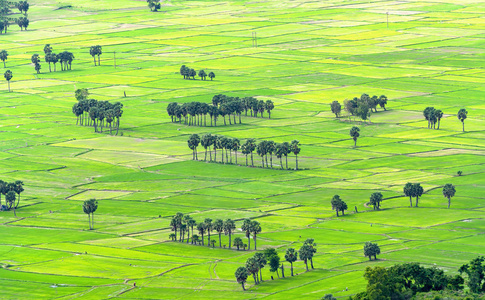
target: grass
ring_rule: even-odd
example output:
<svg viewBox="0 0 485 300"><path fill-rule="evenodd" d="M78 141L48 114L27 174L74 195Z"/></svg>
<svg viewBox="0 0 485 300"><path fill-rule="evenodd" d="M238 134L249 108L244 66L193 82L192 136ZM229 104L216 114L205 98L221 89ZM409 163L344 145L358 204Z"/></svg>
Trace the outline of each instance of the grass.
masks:
<svg viewBox="0 0 485 300"><path fill-rule="evenodd" d="M329 293L343 298L366 289L362 273L365 267L415 261L456 273L457 268L482 252L484 225L484 89L483 40L485 29L482 19L483 7L474 3L398 2L386 1L378 5L389 9L389 29L375 3L355 3L349 6L345 1L247 2L173 1L162 6L161 12L151 13L143 1L124 0L118 1L65 0L59 1L31 0L29 30L21 32L14 24L0 41L9 54L6 67L14 72L9 94L5 82L0 82L0 179L7 181L24 180L25 190L15 219L12 212L1 212L0 279L3 298L112 298L143 299L164 298L279 299L318 299ZM318 251L314 260L315 270L306 273L303 261L294 262L296 277L289 278L289 263L285 263L285 280L265 268L263 272L264 283L255 287L248 278L248 291L244 293L232 274L255 252L213 248L170 241L170 217L180 211L198 220L235 218L239 227L243 218L259 220L263 229L257 240L258 249L275 247L282 258L288 247L298 248L306 238L315 238ZM274 169L261 169L261 157L254 155L255 168L245 166L245 156L238 152L238 165L192 161L186 140L193 133L284 142L298 139L302 145L297 172L293 155L288 156L289 170L280 170L279 159L273 159ZM169 102L209 101L217 93L240 97L252 96L276 103L271 119L242 116L243 124L224 126L220 117L217 127L192 127L171 123L165 109ZM76 88L89 88L92 98L125 104L119 136L95 133L91 127L76 126L71 110ZM345 115L335 119L328 104L366 94L389 97L387 112L380 108L365 124ZM48 42L57 53L67 50L76 55L72 71L48 72L48 65L42 60L42 74L35 74L29 58L35 53L41 53ZM214 81L183 80L178 71L182 64L216 73ZM405 182L420 182L425 190L418 208L409 208L409 199L401 194ZM430 105L445 112L439 130L429 130L421 112ZM87 231L87 216L82 212L81 201L92 198L99 199L94 231ZM377 241L383 250L379 261L368 262L361 251L365 241ZM337 218L329 203L336 193L350 206L344 217ZM441 185L453 183L457 191L450 209L441 193ZM100 66L94 67L88 48L95 43L104 46ZM367 206L371 193L378 191L385 197L380 211ZM464 134L455 113L464 106L469 112ZM354 149L349 133L351 126L360 126L361 134ZM251 32L257 32L258 47L252 47ZM239 229L233 236L248 241ZM222 234L222 244L228 246L228 237ZM205 151L199 148L199 160L204 158ZM210 236L219 243L216 232Z"/></svg>

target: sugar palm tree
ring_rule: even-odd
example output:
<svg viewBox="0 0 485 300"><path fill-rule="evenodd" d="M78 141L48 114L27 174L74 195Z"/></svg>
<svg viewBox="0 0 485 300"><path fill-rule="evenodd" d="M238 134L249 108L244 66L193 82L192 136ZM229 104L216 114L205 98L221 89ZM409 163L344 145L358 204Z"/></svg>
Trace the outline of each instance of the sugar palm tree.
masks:
<svg viewBox="0 0 485 300"><path fill-rule="evenodd" d="M7 204L11 207L13 206L14 212L14 216L16 217L15 205L16 195L14 191L12 190L11 190L7 192L5 198Z"/></svg>
<svg viewBox="0 0 485 300"><path fill-rule="evenodd" d="M8 57L8 52L5 50L1 50L0 53L0 61L1 59L4 65L4 68L6 68L6 61Z"/></svg>
<svg viewBox="0 0 485 300"><path fill-rule="evenodd" d="M251 227L251 220L249 219L245 219L242 224L241 229L245 234L245 235L248 239L248 244L250 249L250 237L252 228Z"/></svg>
<svg viewBox="0 0 485 300"><path fill-rule="evenodd" d="M455 187L451 184L446 184L443 188L443 193L444 197L448 199L448 208L450 208L451 203L451 199L455 194L456 192Z"/></svg>
<svg viewBox="0 0 485 300"><path fill-rule="evenodd" d="M404 186L403 191L405 195L405 196L409 197L410 203L411 208L412 206L413 189L413 184L409 182Z"/></svg>
<svg viewBox="0 0 485 300"><path fill-rule="evenodd" d="M259 222L255 221L252 221L250 226L250 230L253 235L254 243L254 250L257 250L256 244L257 240L257 234L261 233L261 229L262 230Z"/></svg>
<svg viewBox="0 0 485 300"><path fill-rule="evenodd" d="M204 234L206 231L206 226L204 222L202 222L197 224L197 229L200 235L201 235L202 245L204 245Z"/></svg>
<svg viewBox="0 0 485 300"><path fill-rule="evenodd" d="M301 149L299 146L299 141L297 140L293 140L291 143L290 148L291 152L295 155L296 161L296 165L295 169L298 170L298 154L300 153Z"/></svg>
<svg viewBox="0 0 485 300"><path fill-rule="evenodd" d="M194 236L193 232L194 228L197 224L197 223L191 216L189 220L187 220L187 224L191 229L192 236ZM191 240L192 244L194 243L193 239L192 241ZM188 244L188 239L187 242Z"/></svg>
<svg viewBox="0 0 485 300"><path fill-rule="evenodd" d="M98 201L95 199L90 199L83 202L83 210L85 214L88 214L89 224L90 230L94 229L94 212L97 210L98 206Z"/></svg>
<svg viewBox="0 0 485 300"><path fill-rule="evenodd" d="M289 143L287 142L285 142L281 145L283 145L283 152L284 150L283 155L285 156L286 164L286 169L288 169L288 154L292 153L291 152L291 147Z"/></svg>
<svg viewBox="0 0 485 300"><path fill-rule="evenodd" d="M295 276L293 274L293 264L298 258L298 252L293 248L289 248L286 250L285 259L285 260L289 262L291 266L291 276Z"/></svg>
<svg viewBox="0 0 485 300"><path fill-rule="evenodd" d="M354 126L355 127L352 127L350 131L350 135L354 141L354 147L356 147L356 143L358 138L360 135L360 129L358 127Z"/></svg>
<svg viewBox="0 0 485 300"><path fill-rule="evenodd" d="M229 219L228 219L224 222L223 226L225 235L229 235L229 249L231 249L231 238L232 234L236 228L235 222L233 220Z"/></svg>
<svg viewBox="0 0 485 300"><path fill-rule="evenodd" d="M14 190L15 193L18 194L18 200L16 206L15 204L15 208L17 208L19 204L20 200L20 196L21 194L24 190L23 185L23 181L18 180L13 184L15 185Z"/></svg>
<svg viewBox="0 0 485 300"><path fill-rule="evenodd" d="M212 82L213 78L215 78L215 76L214 72L210 71L212 72L209 72L208 76L211 80Z"/></svg>
<svg viewBox="0 0 485 300"><path fill-rule="evenodd" d="M232 146L232 150L234 151L235 155L235 162L237 165L237 152L240 148L241 147L240 140L236 138L233 138L231 142Z"/></svg>
<svg viewBox="0 0 485 300"><path fill-rule="evenodd" d="M222 219L216 219L214 222L213 226L215 231L218 233L219 237L219 242L220 248L222 248L221 237L221 235L224 230L224 223Z"/></svg>
<svg viewBox="0 0 485 300"><path fill-rule="evenodd" d="M210 236L212 229L213 231L213 225L212 220L211 218L207 218L204 220L205 228L206 226L206 231L208 235L208 246L210 246L210 240L211 242Z"/></svg>
<svg viewBox="0 0 485 300"><path fill-rule="evenodd" d="M246 267L240 267L236 270L235 275L236 279L239 284L241 284L243 290L245 290L244 284L249 276L249 273Z"/></svg>
<svg viewBox="0 0 485 300"><path fill-rule="evenodd" d="M464 121L467 117L467 113L469 113L465 110L467 109L462 109L464 108L460 109L457 115L458 119L462 122L462 130L464 133Z"/></svg>
<svg viewBox="0 0 485 300"><path fill-rule="evenodd" d="M11 71L9 70L7 70L4 74L4 78L7 80L8 84L8 89L9 93L11 91L10 88L10 80L12 79L13 75Z"/></svg>

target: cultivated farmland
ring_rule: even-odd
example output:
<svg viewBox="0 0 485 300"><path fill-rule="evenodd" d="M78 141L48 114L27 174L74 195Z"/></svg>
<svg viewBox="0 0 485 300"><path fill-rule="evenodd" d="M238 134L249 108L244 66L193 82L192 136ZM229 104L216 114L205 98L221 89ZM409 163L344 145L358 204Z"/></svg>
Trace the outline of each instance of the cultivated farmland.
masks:
<svg viewBox="0 0 485 300"><path fill-rule="evenodd" d="M344 298L365 290L364 268L414 262L442 268L448 274L456 274L458 267L485 252L485 105L484 24L485 5L475 0L409 1L238 1L166 1L158 12L151 12L143 0L30 0L28 31L11 24L8 33L0 35L0 48L9 52L5 70L12 70L13 79L0 81L0 179L8 182L23 181L24 189L15 217L12 211L0 211L0 298L121 299L319 299L328 293ZM260 222L262 230L257 239L258 249L275 248L283 259L287 247L299 248L307 238L315 239L317 251L313 260L315 269L308 272L300 259L293 264L296 277L291 277L285 261L286 279L263 268L263 283L255 286L249 278L244 292L233 275L255 251L228 250L229 237L222 234L223 249L171 241L171 217L180 212L202 223L206 218L235 220L237 228L232 238L248 239L240 229L245 217ZM278 143L300 141L299 170L295 170L295 155L288 154L289 170L280 169L280 160L273 156L274 169L263 167L255 151L254 167L246 167L244 154L238 152L239 165L194 161L186 140L193 134L210 134L240 139L270 140ZM166 110L169 103L209 102L217 93L233 97L253 97L274 103L271 119L241 115L243 121L225 127L220 117L216 127L201 127L172 122ZM91 99L124 103L119 135L96 132L93 127L76 125L74 91L85 87ZM379 106L366 122L345 113L343 101L364 94L388 97L386 111ZM44 58L44 44L50 44L55 52L73 52L72 70L51 72ZM183 65L215 72L214 80L184 80L179 71ZM406 182L420 183L424 190L416 208L402 192ZM422 111L430 105L443 112L439 129L430 129ZM89 230L88 217L83 211L83 201L94 198L98 201L93 230ZM382 254L371 262L362 253L366 241L378 242ZM337 194L349 206L344 216L337 217L329 201ZM449 209L441 188L450 182L457 188ZM95 66L89 51L92 45L102 45L101 65ZM383 193L380 211L367 204L372 193ZM336 100L342 104L342 117L336 118L329 105ZM456 113L463 107L468 111L464 132ZM30 56L40 54L41 74L37 74ZM355 125L361 130L355 147L349 131ZM205 150L198 146L199 161L204 158ZM257 46L252 38L256 32Z"/></svg>

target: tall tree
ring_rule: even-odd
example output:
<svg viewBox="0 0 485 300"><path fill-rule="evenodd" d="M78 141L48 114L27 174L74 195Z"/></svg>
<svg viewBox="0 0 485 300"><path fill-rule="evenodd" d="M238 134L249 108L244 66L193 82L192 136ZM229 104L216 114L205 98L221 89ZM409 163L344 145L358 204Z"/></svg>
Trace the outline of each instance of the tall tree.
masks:
<svg viewBox="0 0 485 300"><path fill-rule="evenodd" d="M231 219L226 219L224 222L223 227L224 233L225 235L229 235L229 249L231 249L231 237L233 233L236 228L235 222Z"/></svg>
<svg viewBox="0 0 485 300"><path fill-rule="evenodd" d="M245 290L244 284L249 276L249 273L246 267L240 267L236 270L235 275L236 279L239 284L241 284L243 290Z"/></svg>
<svg viewBox="0 0 485 300"><path fill-rule="evenodd" d="M289 262L291 266L291 276L295 276L293 274L293 264L298 258L298 254L294 248L289 248L286 250L285 259L285 260Z"/></svg>
<svg viewBox="0 0 485 300"><path fill-rule="evenodd" d="M378 103L380 107L384 109L386 112L386 107L385 107L387 104L388 99L387 98L385 95L381 95L378 99Z"/></svg>
<svg viewBox="0 0 485 300"><path fill-rule="evenodd" d="M241 229L245 234L248 240L248 248L250 248L250 236L252 228L252 226L251 228L252 223L250 219L244 219L242 226L241 224Z"/></svg>
<svg viewBox="0 0 485 300"><path fill-rule="evenodd" d="M297 140L293 140L291 143L290 148L290 150L295 156L296 161L296 165L295 170L298 170L298 154L300 153L301 149L299 146L299 141Z"/></svg>
<svg viewBox="0 0 485 300"><path fill-rule="evenodd" d="M89 224L90 230L93 230L94 228L94 212L97 210L98 206L98 201L95 199L90 199L83 202L83 210L85 214L88 214Z"/></svg>
<svg viewBox="0 0 485 300"><path fill-rule="evenodd" d="M18 200L16 206L15 204L15 208L17 208L20 202L20 196L21 194L24 190L23 185L23 181L17 180L14 183L14 191L18 196Z"/></svg>
<svg viewBox="0 0 485 300"><path fill-rule="evenodd" d="M442 192L444 197L448 199L448 208L450 208L451 202L451 198L455 195L456 191L454 186L451 184L447 184L443 187L443 191Z"/></svg>
<svg viewBox="0 0 485 300"><path fill-rule="evenodd" d="M11 91L10 88L10 80L12 79L13 75L11 71L9 70L7 70L4 74L4 78L7 80L8 84L8 89L9 93Z"/></svg>
<svg viewBox="0 0 485 300"><path fill-rule="evenodd" d="M459 110L457 115L458 119L462 122L462 130L464 133L464 122L467 117L468 112L467 111L467 110L463 108Z"/></svg>
<svg viewBox="0 0 485 300"><path fill-rule="evenodd" d="M1 59L4 65L4 68L6 68L6 60L8 59L8 55L9 55L7 51L5 50L1 50L0 53L0 61Z"/></svg>
<svg viewBox="0 0 485 300"><path fill-rule="evenodd" d="M200 70L198 73L198 76L202 79L200 80L205 80L207 76L206 72L204 70Z"/></svg>
<svg viewBox="0 0 485 300"><path fill-rule="evenodd" d="M202 245L204 245L204 234L206 231L206 226L205 222L201 222L197 224L197 229L200 235L201 235Z"/></svg>
<svg viewBox="0 0 485 300"><path fill-rule="evenodd" d="M253 257L251 257L247 259L246 264L245 266L248 271L253 277L256 285L259 283L257 279L257 274L259 270L259 265L255 258Z"/></svg>
<svg viewBox="0 0 485 300"><path fill-rule="evenodd" d="M204 221L205 226L208 236L208 246L210 246L210 240L211 242L210 236L211 232L213 229L212 219L210 218L206 218Z"/></svg>
<svg viewBox="0 0 485 300"><path fill-rule="evenodd" d="M471 260L469 264L465 264L461 266L458 270L460 274L464 273L468 275L467 284L471 292L476 293L485 293L485 256L479 256Z"/></svg>
<svg viewBox="0 0 485 300"><path fill-rule="evenodd" d="M405 196L409 197L410 203L410 207L412 207L412 198L414 195L413 189L414 185L411 183L409 182L404 186L403 191L405 195Z"/></svg>
<svg viewBox="0 0 485 300"><path fill-rule="evenodd" d="M300 260L304 261L306 267L306 271L309 271L308 266L308 261L312 255L312 251L309 245L305 244L303 244L299 250L298 252L300 259Z"/></svg>
<svg viewBox="0 0 485 300"><path fill-rule="evenodd" d="M257 240L257 234L261 233L261 229L262 230L259 222L257 221L251 221L251 225L250 225L252 236L253 234L254 246L254 250L257 250L256 244Z"/></svg>
<svg viewBox="0 0 485 300"><path fill-rule="evenodd" d="M14 216L16 217L15 205L16 196L14 191L12 190L11 190L7 192L5 198L7 204L11 207L13 206L14 212Z"/></svg>
<svg viewBox="0 0 485 300"><path fill-rule="evenodd" d="M415 207L418 207L419 197L421 197L423 195L424 191L423 187L419 184L421 183L417 183L413 185L413 189L412 190L413 192L413 196L417 198L416 199Z"/></svg>
<svg viewBox="0 0 485 300"><path fill-rule="evenodd" d="M355 126L351 128L350 133L351 138L354 140L354 147L356 147L356 143L358 138L360 135L360 129L357 127Z"/></svg>
<svg viewBox="0 0 485 300"><path fill-rule="evenodd" d="M222 248L221 239L221 235L223 231L224 233L224 223L222 219L216 219L214 222L213 226L214 230L218 233L219 237L219 242L220 248Z"/></svg>
<svg viewBox="0 0 485 300"><path fill-rule="evenodd" d="M259 277L260 281L263 281L262 276L262 268L267 264L267 260L265 254L261 252L258 252L254 254L254 258L258 264L259 270Z"/></svg>
<svg viewBox="0 0 485 300"><path fill-rule="evenodd" d="M317 251L316 247L316 243L314 243L314 239L310 238L308 238L304 243L308 248L308 260L309 260L311 264L311 268L314 269L313 264L313 257L314 255Z"/></svg>
<svg viewBox="0 0 485 300"><path fill-rule="evenodd" d="M269 267L270 267L270 272L276 272L278 277L279 277L279 275L278 270L281 264L280 263L280 257L276 254L270 256L269 257L266 255Z"/></svg>
<svg viewBox="0 0 485 300"><path fill-rule="evenodd" d="M271 117L271 112L274 108L274 104L273 101L269 100L268 99L265 103L265 108L268 113L269 117L270 119Z"/></svg>
<svg viewBox="0 0 485 300"><path fill-rule="evenodd" d="M215 78L215 76L214 72L210 71L212 72L209 72L208 76L211 80L212 82L213 78Z"/></svg>
<svg viewBox="0 0 485 300"><path fill-rule="evenodd" d="M443 116L443 112L442 111L438 109L438 110L435 111L435 115L437 119L438 125L437 129L439 130L440 124L440 120L441 120Z"/></svg>

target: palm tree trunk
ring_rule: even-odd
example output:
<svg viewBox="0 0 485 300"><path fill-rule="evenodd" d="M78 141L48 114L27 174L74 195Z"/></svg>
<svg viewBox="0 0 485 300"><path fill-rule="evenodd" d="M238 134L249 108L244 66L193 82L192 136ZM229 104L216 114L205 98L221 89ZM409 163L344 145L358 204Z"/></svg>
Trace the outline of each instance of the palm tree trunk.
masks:
<svg viewBox="0 0 485 300"><path fill-rule="evenodd" d="M250 235L248 235L248 251L250 248Z"/></svg>
<svg viewBox="0 0 485 300"><path fill-rule="evenodd" d="M237 166L237 150L235 150L235 162Z"/></svg>
<svg viewBox="0 0 485 300"><path fill-rule="evenodd" d="M288 169L288 157L289 156L285 155L286 165L286 169Z"/></svg>
<svg viewBox="0 0 485 300"><path fill-rule="evenodd" d="M282 170L283 168L282 157L280 157L280 164Z"/></svg>
<svg viewBox="0 0 485 300"><path fill-rule="evenodd" d="M251 151L251 162L253 167L254 167L253 154Z"/></svg>
<svg viewBox="0 0 485 300"><path fill-rule="evenodd" d="M210 231L208 231L208 247L210 247L210 241L211 243L210 236Z"/></svg>
<svg viewBox="0 0 485 300"><path fill-rule="evenodd" d="M305 261L306 269L306 271L309 271L308 267L308 263L306 259Z"/></svg>
<svg viewBox="0 0 485 300"><path fill-rule="evenodd" d="M313 261L311 257L310 261L312 270L313 269L314 269L313 265Z"/></svg>
<svg viewBox="0 0 485 300"><path fill-rule="evenodd" d="M451 200L449 196L448 198L448 208L450 208L451 202ZM20 194L19 197L20 199Z"/></svg>
<svg viewBox="0 0 485 300"><path fill-rule="evenodd" d="M244 282L240 283L242 284L242 288L245 292ZM211 78L211 80L212 80L212 79Z"/></svg>
<svg viewBox="0 0 485 300"><path fill-rule="evenodd" d="M8 91L10 92L11 91L10 88L10 81L8 81Z"/></svg>
<svg viewBox="0 0 485 300"><path fill-rule="evenodd" d="M290 262L291 268L291 276L295 276L293 274L293 264L294 263Z"/></svg>
<svg viewBox="0 0 485 300"><path fill-rule="evenodd" d="M246 153L246 166L248 166L248 157Z"/></svg>
<svg viewBox="0 0 485 300"><path fill-rule="evenodd" d="M90 213L88 213L88 217L89 229L91 230L92 229L91 224L91 218Z"/></svg>
<svg viewBox="0 0 485 300"><path fill-rule="evenodd" d="M257 250L257 240L256 242L257 237L255 233L254 236L254 250Z"/></svg>
<svg viewBox="0 0 485 300"><path fill-rule="evenodd" d="M231 249L231 232L229 232L229 249Z"/></svg>
<svg viewBox="0 0 485 300"><path fill-rule="evenodd" d="M255 282L255 285L259 284L257 282L255 273L252 274Z"/></svg>
<svg viewBox="0 0 485 300"><path fill-rule="evenodd" d="M295 154L296 158L296 170L298 170L298 156L296 155Z"/></svg>
<svg viewBox="0 0 485 300"><path fill-rule="evenodd" d="M462 121L462 130L464 133L464 121Z"/></svg>
<svg viewBox="0 0 485 300"><path fill-rule="evenodd" d="M94 55L93 58L95 67L96 65L96 59Z"/></svg>
<svg viewBox="0 0 485 300"><path fill-rule="evenodd" d="M412 196L408 197L410 198L410 207L413 207L412 202Z"/></svg>
<svg viewBox="0 0 485 300"><path fill-rule="evenodd" d="M272 159L272 152L270 155L270 162L271 170L273 168Z"/></svg>
<svg viewBox="0 0 485 300"><path fill-rule="evenodd" d="M419 198L420 197L416 196L416 202L415 207L418 207L418 204Z"/></svg>

